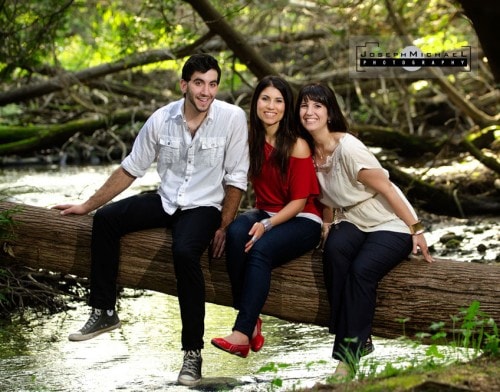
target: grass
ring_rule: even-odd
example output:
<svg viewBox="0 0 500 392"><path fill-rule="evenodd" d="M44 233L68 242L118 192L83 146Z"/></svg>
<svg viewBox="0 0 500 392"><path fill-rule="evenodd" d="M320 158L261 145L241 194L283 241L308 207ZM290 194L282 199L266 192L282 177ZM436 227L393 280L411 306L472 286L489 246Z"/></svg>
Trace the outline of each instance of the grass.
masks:
<svg viewBox="0 0 500 392"><path fill-rule="evenodd" d="M6 210L0 212L0 241L4 241L13 238L14 234L14 228L16 223L13 217L15 213L19 212L20 208L17 207L12 209Z"/></svg>
<svg viewBox="0 0 500 392"><path fill-rule="evenodd" d="M368 358L358 361L353 358L346 358L346 362L351 366L351 372L347 377L339 378L332 376L326 377L325 382L308 389L301 389L295 384L291 390L298 391L320 391L335 390L363 392L386 391L411 391L415 386L429 384L421 390L449 390L442 385L467 385L473 383L477 384L474 391L500 390L500 338L497 325L493 319L480 310L480 303L474 300L467 308L461 309L459 315L452 317L454 327L452 336L448 337L441 323L431 324L431 339L434 343L427 347L424 358L397 358L393 361L384 363ZM286 364L271 363L259 369L259 372L272 372L276 375L268 390L282 390L283 381L279 376L280 369L287 368ZM422 344L417 341L413 341L403 337L399 341L418 346ZM416 338L429 338L429 333L421 333ZM315 364L307 364L308 368Z"/></svg>

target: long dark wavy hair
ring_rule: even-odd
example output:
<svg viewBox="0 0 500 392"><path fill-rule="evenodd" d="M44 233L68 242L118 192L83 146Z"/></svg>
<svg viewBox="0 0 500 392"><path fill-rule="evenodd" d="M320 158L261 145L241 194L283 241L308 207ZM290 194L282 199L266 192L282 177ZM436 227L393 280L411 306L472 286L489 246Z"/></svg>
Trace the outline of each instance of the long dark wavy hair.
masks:
<svg viewBox="0 0 500 392"><path fill-rule="evenodd" d="M250 161L249 178L260 175L265 158L264 148L265 142L265 129L262 121L258 118L257 111L257 102L260 95L264 89L271 86L279 90L284 100L285 108L283 117L279 124L276 136L276 144L274 153L271 159L273 159L283 177L287 174L288 162L294 145L298 137L298 133L294 119L294 101L293 92L289 84L281 77L271 75L265 77L260 80L255 89L252 97L250 109L249 142Z"/></svg>
<svg viewBox="0 0 500 392"><path fill-rule="evenodd" d="M300 119L300 107L303 101L307 102L310 100L321 103L327 108L328 120L327 125L329 132L344 132L354 134L349 128L348 122L342 112L337 100L334 92L329 86L318 83L311 83L303 86L300 90L297 98L295 110L295 120L298 127L300 136L307 141L312 151L314 152L314 142L312 137L308 131L303 126Z"/></svg>

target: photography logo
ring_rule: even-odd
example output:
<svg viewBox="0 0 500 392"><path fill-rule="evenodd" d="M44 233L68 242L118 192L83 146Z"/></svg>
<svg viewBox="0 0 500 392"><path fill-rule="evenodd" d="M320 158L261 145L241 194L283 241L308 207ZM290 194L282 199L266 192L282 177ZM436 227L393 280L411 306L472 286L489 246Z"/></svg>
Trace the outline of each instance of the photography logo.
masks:
<svg viewBox="0 0 500 392"><path fill-rule="evenodd" d="M437 51L423 50L415 45L403 46L397 39L386 40L370 38L359 38L350 41L350 76L361 78L380 77L425 78L437 77L437 74L431 71L439 69L441 74L447 74L461 72L471 72L473 67L473 53L471 45L461 45L450 50Z"/></svg>

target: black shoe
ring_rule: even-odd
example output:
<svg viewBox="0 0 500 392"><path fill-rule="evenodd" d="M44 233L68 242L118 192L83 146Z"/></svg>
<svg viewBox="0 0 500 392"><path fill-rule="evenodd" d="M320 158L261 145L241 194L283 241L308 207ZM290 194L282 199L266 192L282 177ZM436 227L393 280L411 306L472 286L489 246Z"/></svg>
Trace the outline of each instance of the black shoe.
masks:
<svg viewBox="0 0 500 392"><path fill-rule="evenodd" d="M95 337L103 333L120 327L121 323L116 312L112 310L108 310L94 309L93 307L90 317L82 328L78 331L69 335L69 341L84 341Z"/></svg>
<svg viewBox="0 0 500 392"><path fill-rule="evenodd" d="M369 336L366 341L362 349L362 356L365 356L371 353L375 350L372 340L372 338L373 337Z"/></svg>
<svg viewBox="0 0 500 392"><path fill-rule="evenodd" d="M185 352L184 357L183 365L179 374L178 379L178 383L188 386L193 386L199 383L202 377L201 373L202 359L200 350L191 350Z"/></svg>

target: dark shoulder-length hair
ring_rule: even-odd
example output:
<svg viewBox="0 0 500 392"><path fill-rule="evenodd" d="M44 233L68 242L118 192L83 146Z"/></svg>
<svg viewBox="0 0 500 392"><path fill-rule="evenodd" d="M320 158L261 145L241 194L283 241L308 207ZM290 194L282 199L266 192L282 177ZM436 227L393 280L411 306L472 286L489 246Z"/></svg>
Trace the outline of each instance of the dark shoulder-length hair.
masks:
<svg viewBox="0 0 500 392"><path fill-rule="evenodd" d="M283 98L285 104L285 108L283 117L279 124L276 136L276 140L275 151L272 157L273 160L278 167L282 176L285 176L288 169L288 162L294 145L298 136L298 131L294 119L294 99L293 92L287 81L280 77L272 75L270 75L261 79L255 88L251 101L250 112L249 139L250 165L249 174L251 178L260 174L265 158L264 148L265 142L265 129L263 124L257 114L257 104L259 97L264 89L271 86L279 90Z"/></svg>
<svg viewBox="0 0 500 392"><path fill-rule="evenodd" d="M319 83L311 83L304 86L300 90L297 99L295 111L296 120L299 130L300 136L307 140L313 152L314 150L314 145L311 134L303 127L300 118L300 107L303 102L314 101L322 104L327 108L328 120L327 125L329 132L339 132L354 133L350 131L348 122L342 112L334 92L329 86Z"/></svg>

